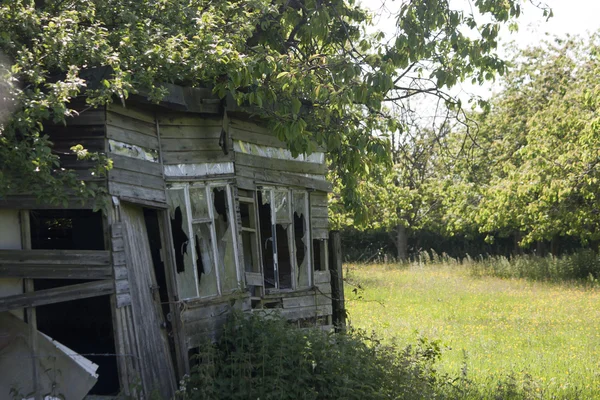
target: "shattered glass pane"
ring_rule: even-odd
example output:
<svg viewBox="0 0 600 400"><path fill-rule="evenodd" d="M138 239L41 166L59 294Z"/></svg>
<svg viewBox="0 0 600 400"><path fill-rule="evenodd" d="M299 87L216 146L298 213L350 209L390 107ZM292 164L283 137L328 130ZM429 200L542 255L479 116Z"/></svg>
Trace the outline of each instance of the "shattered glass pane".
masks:
<svg viewBox="0 0 600 400"><path fill-rule="evenodd" d="M206 223L193 224L194 239L194 243L196 254L196 263L199 285L199 296L204 297L218 294L216 274L214 263L213 251L210 228L210 224Z"/></svg>
<svg viewBox="0 0 600 400"><path fill-rule="evenodd" d="M307 218L306 214L307 204L307 193L294 191L293 194L294 220L294 242L296 258L297 272L297 287L308 287L310 284L309 251L309 240Z"/></svg>
<svg viewBox="0 0 600 400"><path fill-rule="evenodd" d="M206 194L206 187L190 187L190 197L192 216L193 219L208 219L209 215L208 202Z"/></svg>
<svg viewBox="0 0 600 400"><path fill-rule="evenodd" d="M167 199L169 208L175 256L176 276L177 284L179 291L179 295L181 299L197 297L196 277L194 270L194 263L192 257L192 251L188 229L188 212L185 200L185 191L183 188L167 190Z"/></svg>
<svg viewBox="0 0 600 400"><path fill-rule="evenodd" d="M255 242L255 233L251 232L244 231L242 234L242 240L243 250L245 269L246 272L259 272L258 253Z"/></svg>
<svg viewBox="0 0 600 400"><path fill-rule="evenodd" d="M290 239L290 224L277 224L276 227L277 259L277 264L279 283L279 289L288 289L292 288L292 272L291 251L289 239Z"/></svg>
<svg viewBox="0 0 600 400"><path fill-rule="evenodd" d="M265 288L274 288L276 284L275 278L274 249L273 242L274 244L272 229L270 200L270 191L263 190L257 193L258 199L258 208L260 240L259 244L261 248L264 276L264 284Z"/></svg>
<svg viewBox="0 0 600 400"><path fill-rule="evenodd" d="M218 258L218 264L223 272L221 275L221 286L223 291L230 291L238 288L238 282L236 268L236 263L234 249L233 234L227 198L227 192L224 187L218 187L213 189L214 224L217 240Z"/></svg>
<svg viewBox="0 0 600 400"><path fill-rule="evenodd" d="M288 191L274 191L274 206L276 218L276 222L290 222L289 210L289 206Z"/></svg>

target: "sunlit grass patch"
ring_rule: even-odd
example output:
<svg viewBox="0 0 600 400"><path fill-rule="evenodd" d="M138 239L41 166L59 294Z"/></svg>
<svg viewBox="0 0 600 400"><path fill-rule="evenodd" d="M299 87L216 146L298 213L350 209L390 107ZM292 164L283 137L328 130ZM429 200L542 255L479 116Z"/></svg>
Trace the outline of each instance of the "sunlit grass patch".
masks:
<svg viewBox="0 0 600 400"><path fill-rule="evenodd" d="M400 267L391 265L347 266L347 277L351 284L345 287L351 325L375 332L389 340L394 338L401 343L412 343L420 336L441 340L446 348L439 365L440 372L456 377L463 369L474 383L491 391L503 377L512 376L517 380L525 378L533 387L532 392L540 394L540 398L600 398L600 290L589 285L569 284L555 284L482 276L474 277L468 268L455 263L422 265L416 264Z"/></svg>

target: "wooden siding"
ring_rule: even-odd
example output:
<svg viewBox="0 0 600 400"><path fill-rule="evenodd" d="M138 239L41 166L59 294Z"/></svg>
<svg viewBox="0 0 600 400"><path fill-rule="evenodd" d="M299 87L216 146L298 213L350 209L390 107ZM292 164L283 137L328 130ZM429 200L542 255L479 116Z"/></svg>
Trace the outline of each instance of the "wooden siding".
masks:
<svg viewBox="0 0 600 400"><path fill-rule="evenodd" d="M113 168L108 175L108 193L132 202L166 204L165 184L161 165L159 161L160 149L160 143L155 120L154 113L140 109L124 108L118 105L111 105L107 107L106 122L106 136L108 140L122 143L146 150L157 155L156 162L125 155L109 152L109 156L113 161Z"/></svg>
<svg viewBox="0 0 600 400"><path fill-rule="evenodd" d="M99 296L112 294L114 290L112 280L100 280L94 282L71 285L50 289L42 290L4 297L0 303L0 312L27 307L33 307Z"/></svg>
<svg viewBox="0 0 600 400"><path fill-rule="evenodd" d="M327 193L323 192L314 192L310 193L311 215L312 234L313 239L328 239L329 236L328 205Z"/></svg>
<svg viewBox="0 0 600 400"><path fill-rule="evenodd" d="M164 323L158 302L155 295L157 286L145 221L142 208L134 205L126 204L121 204L121 214L126 261L130 279L129 282L136 339L138 343L140 365L143 387L147 390L157 389L164 399L170 398L173 394L175 382L175 376L169 350L165 331L161 328Z"/></svg>
<svg viewBox="0 0 600 400"><path fill-rule="evenodd" d="M213 340L216 339L232 310L236 309L244 311L250 311L250 306L249 297L236 298L228 296L224 296L216 299L206 301L188 302L181 314L184 329L186 346L188 350L205 344L207 339Z"/></svg>
<svg viewBox="0 0 600 400"><path fill-rule="evenodd" d="M79 251L57 250L0 250L0 277L7 277L41 279L112 279L112 269L110 265L110 253L106 251Z"/></svg>
<svg viewBox="0 0 600 400"><path fill-rule="evenodd" d="M223 128L223 117L207 118L191 114L170 112L166 114L160 114L158 118L163 158L163 163L168 165L212 163L233 161L232 140L226 136L228 154L225 154L219 143Z"/></svg>

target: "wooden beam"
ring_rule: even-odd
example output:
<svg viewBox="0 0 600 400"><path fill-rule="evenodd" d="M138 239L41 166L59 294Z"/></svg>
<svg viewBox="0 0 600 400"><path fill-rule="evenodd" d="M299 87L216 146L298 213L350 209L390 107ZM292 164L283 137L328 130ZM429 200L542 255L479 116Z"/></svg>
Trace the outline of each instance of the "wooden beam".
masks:
<svg viewBox="0 0 600 400"><path fill-rule="evenodd" d="M5 264L36 265L57 265L64 266L68 265L73 266L81 265L88 266L110 266L110 252L102 250L0 250L0 265Z"/></svg>
<svg viewBox="0 0 600 400"><path fill-rule="evenodd" d="M73 265L21 264L17 263L13 264L0 263L0 278L6 278L11 277L16 278L39 279L89 279L93 280L102 279L108 279L112 278L113 271L111 266L91 266L83 265L73 266Z"/></svg>
<svg viewBox="0 0 600 400"><path fill-rule="evenodd" d="M341 240L340 231L331 231L329 243L330 247L330 267L331 277L333 322L335 326L335 331L343 331L346 327L346 313L344 301L343 272L342 261Z"/></svg>
<svg viewBox="0 0 600 400"><path fill-rule="evenodd" d="M114 291L114 284L112 280L102 280L100 281L66 286L57 288L42 290L23 294L4 297L0 303L0 312L27 307L33 307L93 297L112 294Z"/></svg>

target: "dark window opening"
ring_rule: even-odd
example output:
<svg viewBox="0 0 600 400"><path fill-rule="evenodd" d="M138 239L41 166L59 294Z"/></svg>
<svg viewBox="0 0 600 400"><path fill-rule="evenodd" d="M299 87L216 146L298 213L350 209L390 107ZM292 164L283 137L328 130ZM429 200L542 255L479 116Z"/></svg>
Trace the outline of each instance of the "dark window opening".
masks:
<svg viewBox="0 0 600 400"><path fill-rule="evenodd" d="M155 299L160 303L163 323L165 323L168 335L169 348L172 360L176 359L174 335L172 325L168 316L170 312L170 302L167 283L166 270L161 254L162 246L160 227L157 210L144 208L144 217L155 275L159 299Z"/></svg>
<svg viewBox="0 0 600 400"><path fill-rule="evenodd" d="M32 210L30 213L30 224L32 249L60 250L105 250L102 216L101 212L94 212L91 210Z"/></svg>
<svg viewBox="0 0 600 400"><path fill-rule="evenodd" d="M263 200L262 195L264 194L259 191L257 194L259 221L259 226L261 242L260 243L262 253L264 273L264 283L266 288L276 288L276 281L274 259L274 248L273 244L274 240L272 230L270 198Z"/></svg>
<svg viewBox="0 0 600 400"><path fill-rule="evenodd" d="M297 274L296 278L299 286L304 286L303 284L309 285L308 284L307 276L305 279L303 276L308 274L306 261L307 251L305 240L306 231L304 214L299 215L296 211L294 214L294 235L296 255ZM306 283L302 281L306 279Z"/></svg>
<svg viewBox="0 0 600 400"><path fill-rule="evenodd" d="M118 395L120 388L117 369L117 362L109 295L89 298L41 306L36 307L37 322L38 330L98 365L98 380L89 393L99 395ZM79 283L82 281L35 280L35 291Z"/></svg>
<svg viewBox="0 0 600 400"><path fill-rule="evenodd" d="M288 229L290 229L289 223L288 225L276 224L277 244L277 254L279 282L279 289L288 289L292 288L292 270L291 255L288 238Z"/></svg>
<svg viewBox="0 0 600 400"><path fill-rule="evenodd" d="M188 250L189 237L186 233L186 231L183 226L183 217L181 208L177 207L174 212L174 217L171 221L172 233L175 253L176 269L179 274L185 271L184 254L187 254Z"/></svg>
<svg viewBox="0 0 600 400"><path fill-rule="evenodd" d="M227 223L227 199L226 192L224 188L214 188L213 191L214 202L213 200L214 209L218 215L215 215L215 219L218 218L223 218L224 222Z"/></svg>
<svg viewBox="0 0 600 400"><path fill-rule="evenodd" d="M314 270L317 271L325 271L324 266L321 261L323 256L322 251L322 240L317 239L313 239L313 258L314 258L313 262Z"/></svg>
<svg viewBox="0 0 600 400"><path fill-rule="evenodd" d="M104 395L117 395L120 389L118 375L110 299L108 295L35 307L38 330L83 356L98 365L98 381L89 394ZM102 216L100 212L94 212L90 210L35 210L30 212L30 222L32 249L77 250L105 250ZM34 291L49 289L88 282L84 280L36 279L34 283Z"/></svg>

